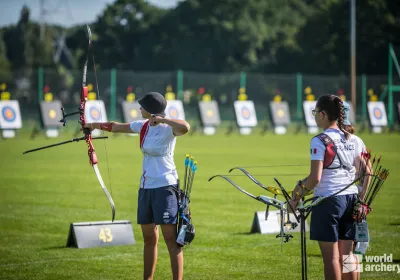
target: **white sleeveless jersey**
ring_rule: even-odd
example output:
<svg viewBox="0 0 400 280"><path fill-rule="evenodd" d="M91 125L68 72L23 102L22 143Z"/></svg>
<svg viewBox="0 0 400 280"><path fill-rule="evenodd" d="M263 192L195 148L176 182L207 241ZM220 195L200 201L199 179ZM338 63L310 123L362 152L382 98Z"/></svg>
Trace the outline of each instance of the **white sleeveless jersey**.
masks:
<svg viewBox="0 0 400 280"><path fill-rule="evenodd" d="M335 144L337 148L337 154L329 169L323 169L321 178L319 184L314 188L314 196L328 196L333 194L342 189L355 179L356 169L354 165L356 157L361 156L361 153L366 149L363 141L358 137L352 134L347 141L343 132L337 129L332 129L330 128L322 132L329 136ZM314 137L311 141L310 149L311 155L311 160L319 160L324 161L324 157L326 149L325 145L318 137ZM356 185L353 185L338 195L355 194L359 193Z"/></svg>

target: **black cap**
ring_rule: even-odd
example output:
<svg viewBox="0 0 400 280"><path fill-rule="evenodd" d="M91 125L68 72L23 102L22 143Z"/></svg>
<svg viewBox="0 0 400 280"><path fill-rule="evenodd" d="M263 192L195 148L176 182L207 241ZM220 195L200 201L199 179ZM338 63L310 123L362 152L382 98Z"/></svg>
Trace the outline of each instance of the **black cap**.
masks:
<svg viewBox="0 0 400 280"><path fill-rule="evenodd" d="M167 102L165 98L160 93L156 92L149 92L151 93L147 93L144 97L137 101L141 105L141 107L151 114L154 114L159 115L164 117L165 115L165 111L167 104Z"/></svg>

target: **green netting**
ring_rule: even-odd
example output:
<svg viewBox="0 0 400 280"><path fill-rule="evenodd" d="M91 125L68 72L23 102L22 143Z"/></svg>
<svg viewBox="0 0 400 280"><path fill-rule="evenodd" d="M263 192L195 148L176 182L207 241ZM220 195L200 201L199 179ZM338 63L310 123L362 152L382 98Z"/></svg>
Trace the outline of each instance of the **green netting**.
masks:
<svg viewBox="0 0 400 280"><path fill-rule="evenodd" d="M220 74L206 73L183 72L183 98L186 114L190 118L198 118L197 101L201 99L198 89L203 86L206 93L210 93L214 99L218 101L222 120L234 120L232 103L237 97L240 86L240 73L224 73ZM258 118L262 120L268 118L269 107L268 103L274 96L278 89L283 99L289 103L292 120L295 119L297 107L297 84L296 75L267 75L259 73L246 73L246 92L249 99L255 102ZM132 86L138 100L145 92L156 91L164 94L168 85L172 86L173 90L178 96L177 87L177 71L163 72L138 72L117 70L116 75L116 105L117 119L121 120L121 102L125 100L128 86ZM79 97L82 80L82 71L73 71L59 72L49 69L44 69L42 85L49 85L55 99L61 100L64 106L69 110L75 109L79 103ZM8 89L11 93L13 99L19 100L24 119L29 118L36 118L38 113L38 69L13 73L12 83L8 83ZM310 86L316 98L326 94L337 94L342 89L348 100L351 100L350 86L350 77L338 76L302 75L301 99L305 100L304 88ZM380 98L388 81L388 75L381 76L366 76L366 86L363 91L362 77L358 75L356 80L357 96L356 108L358 117L362 112L362 95L366 93L371 87ZM97 73L101 100L104 101L108 112L110 112L110 104L112 89L111 70L102 70ZM96 92L94 72L89 71L87 75L87 84L92 83ZM400 77L394 68L393 84L400 85ZM400 94L393 94L395 105L400 101ZM382 96L386 104L387 97Z"/></svg>

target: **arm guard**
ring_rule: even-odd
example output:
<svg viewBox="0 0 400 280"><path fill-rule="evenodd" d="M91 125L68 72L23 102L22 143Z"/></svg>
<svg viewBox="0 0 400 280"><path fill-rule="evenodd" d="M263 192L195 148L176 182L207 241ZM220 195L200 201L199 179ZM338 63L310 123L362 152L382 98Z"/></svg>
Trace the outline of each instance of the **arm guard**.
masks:
<svg viewBox="0 0 400 280"><path fill-rule="evenodd" d="M103 130L111 132L112 130L112 126L114 122L104 122L106 123L101 123L100 125L100 129Z"/></svg>

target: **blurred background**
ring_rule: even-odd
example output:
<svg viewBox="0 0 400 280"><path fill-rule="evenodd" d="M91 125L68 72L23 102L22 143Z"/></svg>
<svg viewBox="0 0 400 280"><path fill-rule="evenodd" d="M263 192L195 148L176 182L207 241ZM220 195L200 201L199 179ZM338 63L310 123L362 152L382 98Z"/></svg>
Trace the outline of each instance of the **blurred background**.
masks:
<svg viewBox="0 0 400 280"><path fill-rule="evenodd" d="M137 100L147 91L157 91L164 94L168 91L174 92L177 98L183 101L188 119L203 94L207 93L219 103L222 121L233 119L232 102L237 99L240 88L245 88L248 99L255 102L258 119L267 117L267 104L278 94L288 103L293 117L303 118L298 115L299 96L306 100L306 95L313 94L316 98L325 94L337 94L352 99L351 70L351 0L343 0L158 0L15 0L0 2L0 83L4 84L1 89L11 93L11 98L19 101L23 120L38 117L38 105L45 91L52 91L55 100L60 100L64 106L76 107L79 102L79 93L82 77L82 68L86 58L88 42L85 23L89 25L93 34L93 54L99 79L99 96L105 103L110 119L122 119L121 111L110 108L110 100L115 97L118 105L125 100L127 93L134 92ZM389 49L400 55L400 0L363 0L356 2L354 24L355 53L353 57L356 67L354 79L355 83L356 109L358 119L366 118L366 110L360 100L374 94L380 100L386 101L388 78L393 79L393 84L400 84L399 74L391 74L388 65ZM96 84L90 53L88 83ZM392 104L397 104L400 96L396 93Z"/></svg>

